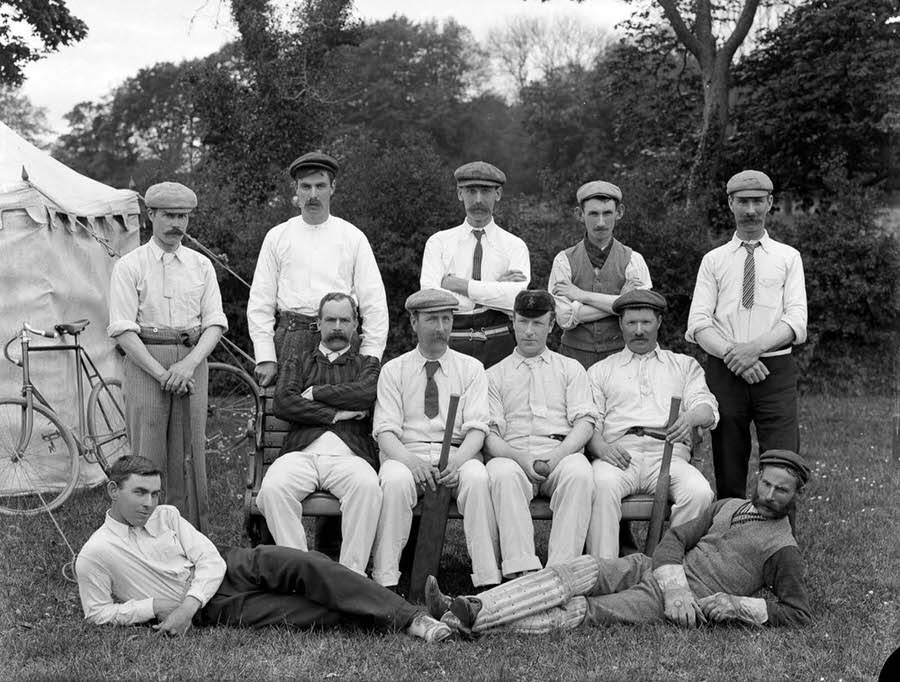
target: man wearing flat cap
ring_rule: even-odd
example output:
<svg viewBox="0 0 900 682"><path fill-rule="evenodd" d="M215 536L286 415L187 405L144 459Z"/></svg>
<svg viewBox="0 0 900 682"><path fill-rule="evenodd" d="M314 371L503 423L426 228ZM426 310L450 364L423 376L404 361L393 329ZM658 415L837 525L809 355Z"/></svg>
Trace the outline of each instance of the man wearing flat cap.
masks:
<svg viewBox="0 0 900 682"><path fill-rule="evenodd" d="M378 380L373 433L379 445L381 465L379 475L383 496L376 534L372 577L377 583L391 587L396 586L400 578L399 560L409 536L413 508L426 485L434 491L439 484L451 487L462 517L467 546L472 563L472 581L475 587L498 584L501 578L498 565L497 528L481 451L489 420L487 379L480 361L448 348L457 298L448 292L437 289L424 289L411 295L406 302L418 347L384 364ZM448 464L442 472L437 469L451 394L460 395Z"/></svg>
<svg viewBox="0 0 900 682"><path fill-rule="evenodd" d="M190 213L197 205L196 193L177 182L163 182L147 188L145 202L153 233L150 241L122 257L114 267L111 279L108 334L126 354L123 388L127 431L133 453L150 459L162 470L168 504L176 506L186 518L203 530L208 524L208 507L205 464L208 372L206 360L228 326L223 310L216 274L209 259L181 244L188 226ZM190 429L193 457L184 451L184 430ZM193 486L185 473L185 465L192 466Z"/></svg>
<svg viewBox="0 0 900 682"><path fill-rule="evenodd" d="M624 344L612 305L619 295L635 289L650 289L652 284L646 263L641 255L614 238L615 227L624 214L621 190L614 184L603 181L592 181L581 186L576 193L578 205L575 209L576 219L584 225L585 235L580 242L557 255L552 266L547 289L556 297L557 320L563 330L560 352L579 361L587 369L600 360L622 349Z"/></svg>
<svg viewBox="0 0 900 682"><path fill-rule="evenodd" d="M386 345L388 326L388 314L385 291L378 266L366 236L352 224L330 214L330 201L335 189L335 178L339 170L338 162L327 154L312 152L295 159L289 170L296 192L295 201L302 214L271 229L264 239L255 271L247 308L249 333L254 346L257 382L266 387L275 379L279 366L297 352L314 352L320 340L317 325L318 304L328 292L349 294L357 304L362 323L362 336L359 353L380 360Z"/></svg>
<svg viewBox="0 0 900 682"><path fill-rule="evenodd" d="M480 359L486 368L491 366L510 353L516 344L509 325L515 296L527 287L530 280L530 259L528 249L523 240L498 226L493 219L494 207L501 197L506 177L501 170L486 162L478 161L460 166L455 172L458 197L465 207L466 218L462 225L431 235L425 246L420 281L421 288L443 289L453 294L458 305L450 340L451 348Z"/></svg>
<svg viewBox="0 0 900 682"><path fill-rule="evenodd" d="M472 597L449 598L441 593L433 577L426 583L426 597L431 615L458 629L481 634L512 631L538 633L595 625L603 626L613 623L639 624L669 621L686 628L711 623L772 627L809 625L813 621L803 575L802 558L787 518L809 477L809 467L794 451L767 451L760 458L758 482L751 500L737 499L719 500L692 522L671 527L651 557L638 553L609 561L587 555L519 579ZM772 596L753 596L766 587Z"/></svg>
<svg viewBox="0 0 900 682"><path fill-rule="evenodd" d="M718 418L716 399L707 387L702 368L694 358L659 348L657 338L663 313L667 306L665 298L654 291L638 289L619 296L612 307L618 318L626 348L595 364L588 373L599 418L588 450L597 458L592 462L595 498L587 541L588 552L597 559L617 558L619 551L618 527L621 516L621 500L630 494L655 492L666 440L674 444L670 471L671 525L683 524L701 515L713 501L713 493L703 474L690 464L692 429L714 427ZM681 411L676 421L666 429L672 396L682 397Z"/></svg>
<svg viewBox="0 0 900 682"><path fill-rule="evenodd" d="M510 577L541 569L541 564L535 552L534 529L529 507L534 495L550 497L553 517L548 547L548 566L582 555L590 519L593 491L590 465L582 451L594 430L595 410L585 369L576 361L551 351L547 346L547 338L553 326L555 302L546 290L525 290L515 298L513 322L517 344L512 353L488 370L491 426L484 449L491 457L487 465L494 509L499 529L503 576Z"/></svg>
<svg viewBox="0 0 900 682"><path fill-rule="evenodd" d="M773 204L771 180L762 172L750 170L738 173L727 182L728 203L735 219L736 229L731 241L705 254L699 268L685 336L688 341L699 344L708 354L706 371L710 388L719 401L720 421L711 435L718 498L743 497L746 487L751 445L750 423L755 425L760 451L781 448L797 451L799 447L797 368L792 355L792 347L805 341L807 333L807 301L802 260L798 251L771 238L765 228L766 218Z"/></svg>

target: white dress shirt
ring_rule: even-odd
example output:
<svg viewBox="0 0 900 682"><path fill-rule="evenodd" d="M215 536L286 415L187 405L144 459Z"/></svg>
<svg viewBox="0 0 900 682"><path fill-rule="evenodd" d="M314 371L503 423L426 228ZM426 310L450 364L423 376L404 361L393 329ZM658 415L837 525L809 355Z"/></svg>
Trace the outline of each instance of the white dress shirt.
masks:
<svg viewBox="0 0 900 682"><path fill-rule="evenodd" d="M363 325L360 353L380 359L386 346L389 323L385 290L372 249L364 233L347 221L331 215L323 224L311 225L298 216L269 230L262 244L251 288L247 310L249 333L253 343L256 363L276 361L274 338L275 311L290 311L309 316L317 315L321 299L326 293L337 292L348 294L357 301Z"/></svg>
<svg viewBox="0 0 900 682"><path fill-rule="evenodd" d="M173 506L159 505L142 528L132 527L114 520L107 511L105 523L86 542L76 559L76 572L81 600L86 620L96 624L128 625L145 622L154 618L153 598L165 598L181 602L188 596L196 598L203 607L218 590L226 571L226 564L211 541L181 517L179 511Z"/></svg>
<svg viewBox="0 0 900 682"><path fill-rule="evenodd" d="M527 288L530 281L530 259L527 246L522 239L499 227L493 220L485 227L481 242L483 251L481 271L482 280L471 280L474 250L478 240L472 234L473 228L467 221L459 226L433 234L425 244L420 280L420 288L441 289L443 277L448 274L469 279L468 297L450 291L459 301L459 313L466 314L481 312L486 308L498 310L511 315L516 294ZM527 278L521 282L497 282L498 278L509 270L520 270Z"/></svg>
<svg viewBox="0 0 900 682"><path fill-rule="evenodd" d="M223 311L220 292L214 268L208 258L182 245L170 253L164 251L152 240L125 255L115 264L111 278L108 336L115 337L127 331L139 333L142 327L150 327L183 330L199 327L203 330L211 326L220 326L227 330L227 319Z"/></svg>
<svg viewBox="0 0 900 682"><path fill-rule="evenodd" d="M648 267L643 257L636 251L632 250L630 259L625 271L626 281L620 294L636 289L652 289L652 283ZM558 295L554 295L556 303L556 321L563 330L571 329L585 321L579 317L584 304ZM558 283L572 284L571 265L565 252L560 252L555 257L552 265L548 283L548 290L553 293L554 286Z"/></svg>
<svg viewBox="0 0 900 682"><path fill-rule="evenodd" d="M474 358L449 349L438 360L440 367L434 376L439 396L439 413L431 419L424 414L424 401L426 382L425 363L429 361L416 348L386 363L379 376L373 422L373 434L376 438L382 433L394 433L412 454L435 457L439 455L448 413L450 394L458 394L460 398L453 434L453 442L459 444L472 428L487 434L489 418L487 378L482 364Z"/></svg>
<svg viewBox="0 0 900 682"><path fill-rule="evenodd" d="M715 419L710 428L714 428L719 418L717 401L706 385L704 372L698 362L690 356L660 349L658 345L653 351L639 356L626 348L593 365L588 372L594 399L599 415L596 427L608 444L620 439L630 427L637 426L664 428L668 420L671 398L676 395L682 397L681 414L701 404L710 405Z"/></svg>
<svg viewBox="0 0 900 682"><path fill-rule="evenodd" d="M803 343L807 336L807 301L802 260L798 250L771 239L765 231L755 251L755 285L753 306L747 310L742 304L744 263L747 253L736 233L728 243L707 253L701 262L693 295L685 338L695 344L697 332L711 328L729 343L747 342L769 331L781 320L794 331L793 345ZM763 357L789 353L790 349L765 353Z"/></svg>
<svg viewBox="0 0 900 682"><path fill-rule="evenodd" d="M537 454L552 450L559 442L550 436L567 436L578 419L587 418L593 426L596 420L596 412L586 372L578 361L546 349L534 358L525 358L517 350L487 370L489 385L491 424L501 438L510 445Z"/></svg>

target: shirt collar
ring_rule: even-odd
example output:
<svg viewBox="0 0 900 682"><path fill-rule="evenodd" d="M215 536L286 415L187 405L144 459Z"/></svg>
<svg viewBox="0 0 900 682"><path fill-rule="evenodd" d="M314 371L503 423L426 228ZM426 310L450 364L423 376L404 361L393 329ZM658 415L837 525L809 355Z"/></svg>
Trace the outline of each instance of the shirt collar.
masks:
<svg viewBox="0 0 900 682"><path fill-rule="evenodd" d="M302 215L296 216L302 226L306 228L311 230L320 229L327 227L330 223L332 216L329 214L323 222L315 225L306 222Z"/></svg>
<svg viewBox="0 0 900 682"><path fill-rule="evenodd" d="M660 349L659 343L652 350L645 354L641 355L635 353L626 346L623 350L623 359L622 364L624 365L629 363L633 360L639 361L643 358L655 358L660 361L659 353Z"/></svg>
<svg viewBox="0 0 900 682"><path fill-rule="evenodd" d="M476 228L471 225L468 221L468 219L466 219L463 225L468 234L477 229L483 229L486 238L491 238L497 228L497 226L492 217L489 223L483 228Z"/></svg>
<svg viewBox="0 0 900 682"><path fill-rule="evenodd" d="M339 351L333 351L327 348L324 344L320 342L318 349L323 356L331 362L332 362L343 355L348 352L351 346L350 344L341 350Z"/></svg>
<svg viewBox="0 0 900 682"><path fill-rule="evenodd" d="M152 255L155 260L161 261L166 253L171 253L180 260L182 260L181 255L182 248L181 245L173 252L166 252L160 247L158 245L152 237L147 243L150 249Z"/></svg>
<svg viewBox="0 0 900 682"><path fill-rule="evenodd" d="M449 348L441 357L434 359L427 358L423 355L417 346L414 350L417 357L416 360L416 365L420 367L423 373L425 370L425 363L428 362L437 361L440 365L440 369L444 374L449 376L446 364L449 353Z"/></svg>
<svg viewBox="0 0 900 682"><path fill-rule="evenodd" d="M734 252L742 248L742 244L746 241L751 244L758 242L763 250L768 251L772 241L768 234L767 230L764 230L762 237L758 240L743 240L734 232L731 241Z"/></svg>
<svg viewBox="0 0 900 682"><path fill-rule="evenodd" d="M127 539L130 530L134 528L136 532L139 529L124 523L119 522L112 517L110 511L107 510L104 526L114 534L121 539ZM158 506L148 519L143 528L151 537L157 537L157 533L155 520L157 516Z"/></svg>
<svg viewBox="0 0 900 682"><path fill-rule="evenodd" d="M543 351L538 355L531 358L526 357L519 352L515 347L512 354L514 359L516 368L531 361L533 362L540 361L544 364L550 364L550 349L546 346Z"/></svg>

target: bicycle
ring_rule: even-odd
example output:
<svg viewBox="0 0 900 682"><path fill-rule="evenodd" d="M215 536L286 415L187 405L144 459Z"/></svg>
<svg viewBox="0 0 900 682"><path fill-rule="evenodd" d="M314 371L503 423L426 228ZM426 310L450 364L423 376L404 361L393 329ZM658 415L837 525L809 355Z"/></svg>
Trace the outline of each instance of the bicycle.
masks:
<svg viewBox="0 0 900 682"><path fill-rule="evenodd" d="M51 332L36 329L27 323L4 345L4 354L8 361L21 367L23 379L21 397L0 397L0 513L16 515L35 515L57 508L69 498L78 482L81 458L98 464L106 474L112 462L130 452L126 433L121 384L118 379L104 379L78 337L88 324L88 319L73 322L57 324ZM57 413L31 381L30 354L38 352L63 352L74 351L76 359L75 376L77 391L78 429L75 433L63 423ZM31 345L30 334L56 340L68 334L74 341L50 345ZM17 360L10 356L10 346L18 340L21 345L21 357ZM85 408L85 378L92 388Z"/></svg>

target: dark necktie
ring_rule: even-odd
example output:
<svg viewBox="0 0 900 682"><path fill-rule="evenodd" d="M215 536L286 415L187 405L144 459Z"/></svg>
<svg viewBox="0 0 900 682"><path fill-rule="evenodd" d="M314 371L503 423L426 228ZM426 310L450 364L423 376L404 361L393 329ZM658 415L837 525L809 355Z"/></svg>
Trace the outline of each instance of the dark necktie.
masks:
<svg viewBox="0 0 900 682"><path fill-rule="evenodd" d="M429 418L433 418L437 416L439 412L439 401L438 388L434 376L440 366L440 362L436 361L425 361L426 380L424 406L425 415Z"/></svg>
<svg viewBox="0 0 900 682"><path fill-rule="evenodd" d="M481 272L483 252L482 242L481 241L484 235L484 230L472 230L473 235L477 241L473 254L472 280L481 280Z"/></svg>
<svg viewBox="0 0 900 682"><path fill-rule="evenodd" d="M757 243L742 242L742 246L747 252L744 264L742 296L742 303L743 307L749 309L753 306L754 300L755 274L755 267L754 250L761 245Z"/></svg>

